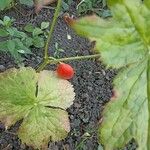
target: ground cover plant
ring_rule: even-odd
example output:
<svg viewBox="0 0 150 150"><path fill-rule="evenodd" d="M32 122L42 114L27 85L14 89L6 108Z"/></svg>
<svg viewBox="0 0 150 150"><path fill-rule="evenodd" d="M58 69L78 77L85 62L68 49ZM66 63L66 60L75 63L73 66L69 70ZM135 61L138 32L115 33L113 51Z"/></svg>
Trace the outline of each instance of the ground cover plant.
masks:
<svg viewBox="0 0 150 150"><path fill-rule="evenodd" d="M6 16L1 20L0 21L0 37L4 39L1 41L0 42L0 51L7 52L5 53L9 52L18 64L22 62L23 58L22 55L31 54L32 54L31 50L29 49L32 47L40 48L44 47L44 38L48 37L47 36L47 32L45 31L49 26L49 22L42 22L40 27L34 27L33 25L29 24L28 24L25 26L23 31L19 31L17 28L12 25L14 21L14 19L12 19L7 16Z"/></svg>
<svg viewBox="0 0 150 150"><path fill-rule="evenodd" d="M77 7L78 13L78 14L83 15L85 15L93 13L99 16L104 18L111 17L111 13L109 9L107 9L107 4L106 0L81 0Z"/></svg>
<svg viewBox="0 0 150 150"><path fill-rule="evenodd" d="M62 1L58 0L58 3L44 49L44 56L43 61L36 70L30 67L21 67L18 69L12 68L0 74L0 99L1 103L0 110L0 119L5 125L7 129L17 121L23 118L23 121L18 131L18 135L22 142L39 149L46 149L49 141L57 141L65 138L70 130L68 115L66 110L73 102L75 95L74 90L70 82L64 79L71 79L74 74L73 68L69 65L61 62L96 58L100 58L109 67L113 67L121 70L120 71L114 80L114 85L113 94L110 102L104 108L102 119L98 132L99 136L99 143L103 145L98 149L114 150L112 149L123 148L133 137L137 143L139 150L150 150L150 123L149 118L150 106L149 102L150 88L150 62L149 51L150 43L149 30L150 4L150 0L140 1L142 0L113 0L115 1L108 0L108 5L112 12L113 18L104 19L94 16L86 17L75 20L67 16L64 17L65 21L80 35L86 37L95 42L95 50L98 54L84 56L80 56L61 58L56 58L48 54L49 43L52 39L52 35L61 6ZM42 70L49 64L58 64L56 72L54 71ZM32 25L28 25L24 28L28 32L34 34ZM50 25L44 22L37 32L48 27ZM80 149L81 144L76 147ZM88 138L89 134L84 137Z"/></svg>

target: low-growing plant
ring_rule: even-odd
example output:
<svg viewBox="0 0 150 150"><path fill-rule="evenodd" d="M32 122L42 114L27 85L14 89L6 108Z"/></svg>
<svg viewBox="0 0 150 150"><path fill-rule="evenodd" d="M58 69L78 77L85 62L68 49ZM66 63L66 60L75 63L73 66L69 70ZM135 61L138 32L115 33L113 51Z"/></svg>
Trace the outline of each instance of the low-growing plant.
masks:
<svg viewBox="0 0 150 150"><path fill-rule="evenodd" d="M105 19L99 18L95 16L87 17L78 20L74 20L67 18L66 19L71 26L75 29L78 34L85 37L89 37L92 41L96 41L95 50L101 54L101 59L108 67L121 68L121 70L116 77L113 83L114 85L113 95L110 102L106 106L103 112L102 122L99 129L100 142L104 145L105 150L111 150L123 147L126 144L133 138L135 139L138 145L138 150L150 150L150 27L150 0L143 0L145 1L137 0L108 0L108 4L111 11L113 15L113 18Z"/></svg>
<svg viewBox="0 0 150 150"><path fill-rule="evenodd" d="M54 57L56 58L60 58L59 54L60 56L60 52L61 53L65 51L61 48L60 48L58 43L56 41L55 46Z"/></svg>
<svg viewBox="0 0 150 150"><path fill-rule="evenodd" d="M57 1L55 0L0 0L0 11L2 11L10 8L15 7L16 4L20 4L31 7L35 6L36 9L35 10L37 13L41 10L43 6L51 3Z"/></svg>
<svg viewBox="0 0 150 150"><path fill-rule="evenodd" d="M13 0L0 0L0 11L2 11L6 9L8 9L14 6L16 2L17 3L19 1ZM19 0L20 4L23 4L29 6L33 6L34 2L33 0Z"/></svg>
<svg viewBox="0 0 150 150"><path fill-rule="evenodd" d="M109 9L108 10L106 0L80 0L82 1L78 4L77 9L77 11L79 15L87 15L87 13L92 14L90 13L94 13L101 17L105 18L107 17L111 17L111 13Z"/></svg>
<svg viewBox="0 0 150 150"><path fill-rule="evenodd" d="M66 0L62 1L62 6L63 12L68 11L70 6L73 1L74 0Z"/></svg>
<svg viewBox="0 0 150 150"><path fill-rule="evenodd" d="M43 22L42 21L40 29L39 27L34 27L34 26L30 24L26 25L24 29L25 31L20 31L15 27L13 27L13 25L14 19L12 19L7 16L6 16L2 19L4 20L0 20L0 35L1 39L0 44L0 51L7 52L8 52L14 57L16 62L18 63L22 62L23 58L22 55L31 54L32 54L31 49L32 45L33 46L37 48L41 48L44 47L44 37L47 36L47 32L44 30L47 29L49 27L49 23L47 22ZM26 31L26 33L24 32ZM28 35L27 33L28 31Z"/></svg>

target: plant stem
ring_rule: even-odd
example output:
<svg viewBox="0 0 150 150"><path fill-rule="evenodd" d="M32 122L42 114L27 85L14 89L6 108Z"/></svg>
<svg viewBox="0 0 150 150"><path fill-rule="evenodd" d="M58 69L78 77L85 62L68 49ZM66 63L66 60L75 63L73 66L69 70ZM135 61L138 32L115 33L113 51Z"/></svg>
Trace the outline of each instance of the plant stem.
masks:
<svg viewBox="0 0 150 150"><path fill-rule="evenodd" d="M44 69L47 64L48 60L46 58L45 61L40 65L36 71L39 72Z"/></svg>
<svg viewBox="0 0 150 150"><path fill-rule="evenodd" d="M51 40L55 25L58 17L61 6L62 0L58 0L57 6L55 12L54 16L50 29L46 43L44 53L44 59L47 59L48 57L48 52L49 44Z"/></svg>
<svg viewBox="0 0 150 150"><path fill-rule="evenodd" d="M56 59L52 57L50 57L47 59L45 59L45 60L40 66L37 70L37 72L39 72L44 69L47 64L55 64L61 62L63 62L75 60L79 60L90 59L99 58L100 56L100 54L96 54L94 55L80 56L72 57L64 58Z"/></svg>
<svg viewBox="0 0 150 150"><path fill-rule="evenodd" d="M100 57L100 54L96 54L94 55L80 56L72 57L64 58L56 59L52 60L51 58L49 59L48 64L55 64L59 62L64 62L68 61L77 60L89 59L96 58Z"/></svg>

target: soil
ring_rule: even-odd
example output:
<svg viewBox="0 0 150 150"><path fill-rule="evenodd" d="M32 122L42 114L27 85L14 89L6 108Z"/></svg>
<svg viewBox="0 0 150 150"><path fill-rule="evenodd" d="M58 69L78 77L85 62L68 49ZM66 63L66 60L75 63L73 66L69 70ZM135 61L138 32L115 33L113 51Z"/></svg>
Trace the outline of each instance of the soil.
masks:
<svg viewBox="0 0 150 150"><path fill-rule="evenodd" d="M113 69L105 69L105 66L97 60L89 60L84 61L79 61L69 62L75 69L76 73L74 78L70 81L73 85L75 90L76 96L74 103L68 110L70 121L71 127L71 131L67 137L67 138L59 142L53 143L49 143L49 150L98 150L98 139L97 130L101 117L101 113L105 105L109 100L112 94L112 80L116 73ZM52 41L49 48L49 52L52 56L54 48L55 42L59 43L60 48L66 51L60 54L60 57L65 57L81 55L86 55L93 54L92 49L93 45L86 39L82 38L78 36L67 26L63 20L61 15L58 20L53 37ZM18 129L20 122L18 122L12 127L8 130L5 130L4 126L0 123L0 150L32 150L32 148L25 145L21 143L16 134L16 132ZM54 10L44 9L42 10L39 15L35 15L32 11L28 9L24 9L25 14L30 14L32 15L23 16L14 10L10 10L7 14L2 14L1 17L4 15L12 16L16 19L15 26L22 28L26 23L30 23L38 25L43 21L51 21L53 16ZM31 66L36 68L38 64L42 61L43 51L42 49L33 49L34 55L26 56L24 62L25 66ZM9 68L16 67L13 59L7 54L0 53L0 71L3 71ZM76 16L75 7L75 3L73 3L69 11L70 14ZM136 149L134 145L129 145L127 149L132 150ZM48 66L45 68L55 70L55 65ZM72 37L69 41L67 38L67 33Z"/></svg>

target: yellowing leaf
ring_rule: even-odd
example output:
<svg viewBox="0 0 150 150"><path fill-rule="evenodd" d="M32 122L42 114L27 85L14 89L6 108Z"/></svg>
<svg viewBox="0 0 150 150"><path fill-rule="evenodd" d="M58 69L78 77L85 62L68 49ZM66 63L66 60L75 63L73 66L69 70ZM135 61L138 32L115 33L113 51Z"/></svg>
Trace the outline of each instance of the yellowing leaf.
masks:
<svg viewBox="0 0 150 150"><path fill-rule="evenodd" d="M66 110L72 103L75 95L73 89L72 85L67 81L61 79L56 76L54 72L50 71L43 71L37 74L34 69L30 68L24 68L17 69L11 69L7 71L0 74L0 104L1 102L0 109L0 120L8 127L15 123L17 121L23 118L23 122L18 132L19 136L22 141L28 145L32 145L35 148L39 148L47 147L49 140L55 141L60 140L66 137L68 132L70 131L69 119Z"/></svg>
<svg viewBox="0 0 150 150"><path fill-rule="evenodd" d="M77 20L73 20L69 18L65 18L66 20L78 34L88 38L93 41L96 41L95 48L96 51L101 54L101 58L108 67L113 67L118 68L123 67L123 69L117 76L114 82L114 88L117 94L115 96L106 107L103 114L103 121L100 127L99 131L100 141L104 146L105 150L111 150L123 147L126 144L133 138L137 141L139 150L150 150L150 0L144 0L144 3L140 0L107 0L108 4L112 12L113 18L103 19L95 16L87 17L82 18Z"/></svg>
<svg viewBox="0 0 150 150"><path fill-rule="evenodd" d="M38 95L37 97L40 104L47 106L60 107L61 105L61 108L66 109L71 105L73 104L73 100L75 95L73 91L72 85L67 80L61 79L56 78L56 73L51 71L52 72L48 71L45 70L41 72L39 76L38 89Z"/></svg>
<svg viewBox="0 0 150 150"><path fill-rule="evenodd" d="M33 146L35 148L41 148L46 149L47 145L50 140L53 141L58 141L66 137L66 136L70 130L68 115L66 111L60 109L56 109L40 106L36 106L31 110L29 114L24 120L19 130L18 135L22 140L23 141L29 145Z"/></svg>

